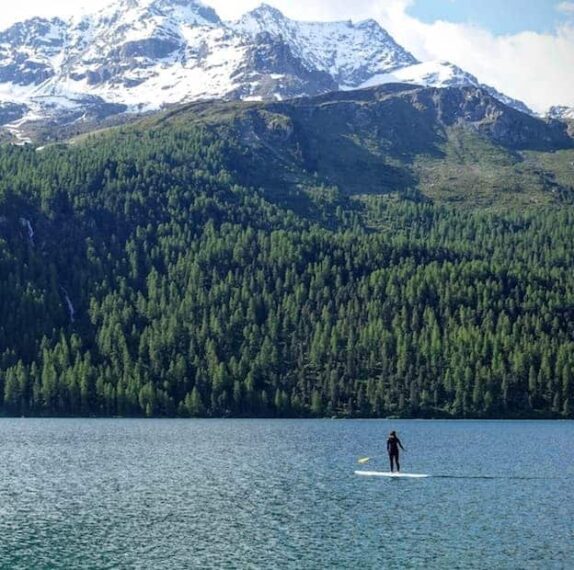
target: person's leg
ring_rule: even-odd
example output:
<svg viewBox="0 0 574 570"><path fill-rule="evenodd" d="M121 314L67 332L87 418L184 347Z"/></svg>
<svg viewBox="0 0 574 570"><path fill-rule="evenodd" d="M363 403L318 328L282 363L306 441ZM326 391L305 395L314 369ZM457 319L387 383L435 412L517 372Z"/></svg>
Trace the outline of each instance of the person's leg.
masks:
<svg viewBox="0 0 574 570"><path fill-rule="evenodd" d="M399 454L399 453L398 451L395 457L395 461L397 469L397 472L400 472Z"/></svg>
<svg viewBox="0 0 574 570"><path fill-rule="evenodd" d="M390 467L391 472L393 472L394 468L394 458L393 454L389 453Z"/></svg>

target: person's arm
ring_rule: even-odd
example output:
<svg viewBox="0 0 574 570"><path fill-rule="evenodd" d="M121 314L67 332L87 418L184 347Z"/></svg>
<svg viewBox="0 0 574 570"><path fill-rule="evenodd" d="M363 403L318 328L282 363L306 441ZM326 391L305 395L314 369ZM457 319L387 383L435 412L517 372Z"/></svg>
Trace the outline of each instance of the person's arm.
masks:
<svg viewBox="0 0 574 570"><path fill-rule="evenodd" d="M390 450L390 439L387 439L387 451L389 454Z"/></svg>
<svg viewBox="0 0 574 570"><path fill-rule="evenodd" d="M403 451L405 451L405 448L403 447L401 442L400 439L397 438L397 440L398 444Z"/></svg>

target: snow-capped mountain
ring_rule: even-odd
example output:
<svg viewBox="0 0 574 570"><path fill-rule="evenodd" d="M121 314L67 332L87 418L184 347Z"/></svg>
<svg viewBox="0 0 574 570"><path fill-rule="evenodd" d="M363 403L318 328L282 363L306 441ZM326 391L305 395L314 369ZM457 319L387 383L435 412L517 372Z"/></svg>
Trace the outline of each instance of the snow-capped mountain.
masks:
<svg viewBox="0 0 574 570"><path fill-rule="evenodd" d="M363 83L358 87L363 88L389 83L402 83L442 88L449 87L478 87L483 89L500 101L520 111L531 114L531 110L522 102L511 98L501 93L492 87L481 83L475 76L463 70L459 67L451 63L443 61L430 61L399 68L394 71L372 76L369 80Z"/></svg>
<svg viewBox="0 0 574 570"><path fill-rule="evenodd" d="M309 69L317 69L327 73L343 88L356 88L374 76L418 63L412 55L394 41L392 37L374 20L368 20L357 23L350 22L301 22L292 20L286 17L276 8L264 4L237 21L229 24L232 29L254 36L260 33L268 33L285 41L294 55L300 59Z"/></svg>
<svg viewBox="0 0 574 570"><path fill-rule="evenodd" d="M0 34L0 125L19 136L34 121L68 125L83 121L97 121L114 114L152 110L171 104L213 98L264 100L308 96L396 81L439 87L450 86L481 86L476 78L453 65L443 62L420 63L374 21L321 23L293 21L271 6L263 5L235 22L223 22L214 10L195 0L117 0L101 11L70 20L36 18L15 25ZM494 96L524 111L529 109L487 87Z"/></svg>
<svg viewBox="0 0 574 570"><path fill-rule="evenodd" d="M547 117L551 119L562 120L574 120L574 107L560 106L553 106L548 110Z"/></svg>
<svg viewBox="0 0 574 570"><path fill-rule="evenodd" d="M54 76L56 59L62 54L66 37L67 24L60 19L45 20L36 18L26 22L16 24L0 34L0 82L4 84L9 83L20 86L39 85Z"/></svg>
<svg viewBox="0 0 574 570"><path fill-rule="evenodd" d="M532 113L524 103L506 96L490 86L482 84L475 76L448 62L442 61L420 62L411 54L403 48L374 20L366 20L355 24L351 22L298 22L285 17L280 11L264 3L259 8L248 13L239 20L230 24L231 28L253 35L264 31L284 40L290 48L308 67L322 70L330 74L338 84L340 90L363 88L391 82L409 83L430 87L480 87L506 104L523 112Z"/></svg>

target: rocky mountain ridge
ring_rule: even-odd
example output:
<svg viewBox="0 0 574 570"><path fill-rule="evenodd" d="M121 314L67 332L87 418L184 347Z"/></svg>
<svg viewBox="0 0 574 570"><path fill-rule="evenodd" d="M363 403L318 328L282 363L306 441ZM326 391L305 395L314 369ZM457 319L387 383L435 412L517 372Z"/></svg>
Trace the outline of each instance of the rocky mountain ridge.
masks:
<svg viewBox="0 0 574 570"><path fill-rule="evenodd" d="M574 107L560 106L554 106L549 109L547 116L552 119L561 120L574 120Z"/></svg>
<svg viewBox="0 0 574 570"><path fill-rule="evenodd" d="M546 173L546 166L529 164L528 153L549 157L572 156L574 141L563 122L544 120L510 108L483 89L471 86L434 88L396 84L388 84L352 91L331 93L311 98L259 103L194 103L150 120L149 125L190 121L209 125L216 129L222 124L222 138L236 138L241 148L250 150L251 162L244 158L237 161L250 184L283 193L289 188L300 198L297 188L320 183L336 187L349 194L397 191L403 193L415 187L431 196L439 187L447 194L460 194L463 187L473 195L479 187L488 187L493 202L511 196L518 202L528 203L530 196L524 189L531 186L538 196L549 196L554 192L571 196L573 191L571 169L567 164L563 173Z"/></svg>

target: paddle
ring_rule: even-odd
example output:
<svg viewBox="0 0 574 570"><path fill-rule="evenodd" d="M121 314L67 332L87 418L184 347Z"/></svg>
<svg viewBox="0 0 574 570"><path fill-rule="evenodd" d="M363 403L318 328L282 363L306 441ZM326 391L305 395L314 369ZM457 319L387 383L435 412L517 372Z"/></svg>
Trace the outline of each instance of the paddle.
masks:
<svg viewBox="0 0 574 570"><path fill-rule="evenodd" d="M375 459L378 457L364 457L358 459L358 463L363 465L364 464L368 463L371 459ZM406 452L406 448L401 451Z"/></svg>

